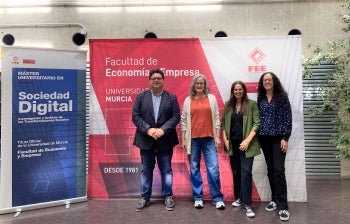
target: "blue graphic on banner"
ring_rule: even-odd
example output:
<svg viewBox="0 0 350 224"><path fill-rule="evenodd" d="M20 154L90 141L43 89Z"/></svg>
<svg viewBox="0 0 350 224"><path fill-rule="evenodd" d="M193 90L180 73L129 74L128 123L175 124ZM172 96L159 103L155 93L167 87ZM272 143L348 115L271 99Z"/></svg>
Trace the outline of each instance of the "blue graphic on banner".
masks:
<svg viewBox="0 0 350 224"><path fill-rule="evenodd" d="M12 68L13 79L12 136L12 184L13 188L12 195L12 206L17 206L66 199L86 195L85 143L86 130L85 119L85 71L68 69Z"/></svg>

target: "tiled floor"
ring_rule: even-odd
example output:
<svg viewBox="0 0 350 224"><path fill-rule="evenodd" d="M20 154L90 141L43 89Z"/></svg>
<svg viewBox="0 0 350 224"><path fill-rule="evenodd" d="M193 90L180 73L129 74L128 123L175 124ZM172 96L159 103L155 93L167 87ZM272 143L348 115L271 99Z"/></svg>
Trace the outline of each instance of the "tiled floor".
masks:
<svg viewBox="0 0 350 224"><path fill-rule="evenodd" d="M202 223L259 223L266 224L281 223L276 212L265 212L264 207L267 202L254 202L252 207L256 214L256 218L247 218L239 208L235 208L231 206L231 201L227 201L225 210L217 210L209 201L205 201L204 208L200 210L193 208L193 203L190 199L186 200L180 200L175 197L176 209L170 212L165 210L163 201L159 200L153 200L151 206L140 212L135 212L135 207L137 203L137 199L91 200L85 202L72 204L68 210L63 206L33 210L22 212L17 218L12 213L0 215L0 224L13 224L17 223L28 224L37 224L46 223L53 224L57 223L64 224L69 223L78 224L82 223L101 224L117 223L126 224L132 224L151 223L156 224L177 223L181 224ZM305 224L342 224L350 223L350 179L340 179L336 178L322 179L308 178L307 185L308 203L289 202L291 216L288 223Z"/></svg>

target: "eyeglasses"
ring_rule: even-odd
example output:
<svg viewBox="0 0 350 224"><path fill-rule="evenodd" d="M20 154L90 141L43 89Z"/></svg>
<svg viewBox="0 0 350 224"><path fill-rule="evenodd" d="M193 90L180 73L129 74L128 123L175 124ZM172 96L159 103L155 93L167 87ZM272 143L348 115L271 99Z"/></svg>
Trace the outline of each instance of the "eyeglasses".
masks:
<svg viewBox="0 0 350 224"><path fill-rule="evenodd" d="M204 86L206 84L204 83L195 83L195 85L200 86Z"/></svg>
<svg viewBox="0 0 350 224"><path fill-rule="evenodd" d="M161 77L152 77L151 80L154 81L159 81L164 79Z"/></svg>
<svg viewBox="0 0 350 224"><path fill-rule="evenodd" d="M273 82L273 79L263 79L263 82Z"/></svg>

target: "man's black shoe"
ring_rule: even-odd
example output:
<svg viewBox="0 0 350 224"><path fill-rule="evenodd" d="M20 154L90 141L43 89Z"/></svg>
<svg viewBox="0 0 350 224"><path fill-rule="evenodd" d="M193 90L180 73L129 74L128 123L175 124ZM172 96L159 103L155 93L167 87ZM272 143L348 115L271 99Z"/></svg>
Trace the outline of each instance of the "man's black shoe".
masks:
<svg viewBox="0 0 350 224"><path fill-rule="evenodd" d="M136 208L136 211L141 211L145 208L149 206L151 204L150 200L146 200L142 198L139 202Z"/></svg>
<svg viewBox="0 0 350 224"><path fill-rule="evenodd" d="M170 211L174 210L175 204L173 198L172 200L172 196L168 196L167 198L166 196L165 202L166 210Z"/></svg>

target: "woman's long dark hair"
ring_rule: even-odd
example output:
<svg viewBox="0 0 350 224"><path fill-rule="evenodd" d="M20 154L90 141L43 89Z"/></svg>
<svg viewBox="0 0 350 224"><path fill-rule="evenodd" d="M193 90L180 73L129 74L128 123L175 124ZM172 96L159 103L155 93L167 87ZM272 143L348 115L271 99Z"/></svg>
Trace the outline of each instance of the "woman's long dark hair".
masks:
<svg viewBox="0 0 350 224"><path fill-rule="evenodd" d="M282 103L284 99L285 96L287 96L287 94L282 85L278 77L272 72L266 72L261 75L258 86L258 87L257 93L258 91L257 101L258 105L262 99L263 98L266 96L266 91L264 87L263 86L263 79L266 74L270 74L272 76L273 82L273 97L276 103Z"/></svg>
<svg viewBox="0 0 350 224"><path fill-rule="evenodd" d="M248 98L246 86L242 81L236 81L232 83L231 87L231 91L230 98L228 104L228 109L230 109L233 111L234 111L236 107L237 101L236 97L234 95L234 89L237 84L241 85L244 93L243 94L240 111L243 115L247 110L248 106Z"/></svg>

